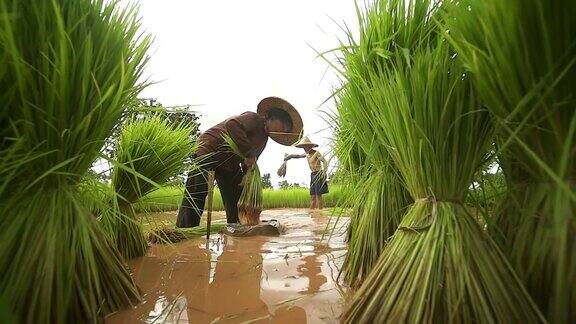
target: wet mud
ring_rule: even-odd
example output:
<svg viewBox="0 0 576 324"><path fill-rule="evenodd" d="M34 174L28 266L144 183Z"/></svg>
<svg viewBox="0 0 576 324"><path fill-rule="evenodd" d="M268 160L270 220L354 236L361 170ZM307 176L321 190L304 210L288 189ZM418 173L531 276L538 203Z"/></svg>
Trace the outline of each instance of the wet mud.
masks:
<svg viewBox="0 0 576 324"><path fill-rule="evenodd" d="M346 287L338 276L346 253L345 234L347 218L337 218L308 213L304 210L273 210L263 212L260 219L278 219L284 228L284 234L276 237L231 237L223 235L212 235L208 243L205 238L199 238L172 245L153 245L146 256L129 262L136 282L143 293L144 301L135 307L113 314L107 318L106 323L336 323L343 309Z"/></svg>

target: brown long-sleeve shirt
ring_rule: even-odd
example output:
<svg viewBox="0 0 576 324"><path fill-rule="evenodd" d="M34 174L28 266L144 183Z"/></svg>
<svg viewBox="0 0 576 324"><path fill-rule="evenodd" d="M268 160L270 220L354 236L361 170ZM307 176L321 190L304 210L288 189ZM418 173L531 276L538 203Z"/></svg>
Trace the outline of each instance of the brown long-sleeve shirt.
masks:
<svg viewBox="0 0 576 324"><path fill-rule="evenodd" d="M232 117L212 127L199 136L198 141L200 145L197 155L204 155L208 156L209 160L216 162L219 168L223 168L227 170L234 170L238 169L242 159L232 152L227 146L223 136L226 134L232 138L244 156L249 157L258 157L263 151L267 143L268 137L265 127L265 119L256 113L252 112L245 112L240 115Z"/></svg>

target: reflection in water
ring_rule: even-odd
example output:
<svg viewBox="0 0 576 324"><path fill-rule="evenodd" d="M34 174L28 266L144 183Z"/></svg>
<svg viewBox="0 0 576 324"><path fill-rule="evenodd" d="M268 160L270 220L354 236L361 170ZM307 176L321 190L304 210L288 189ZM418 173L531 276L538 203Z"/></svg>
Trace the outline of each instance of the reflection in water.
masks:
<svg viewBox="0 0 576 324"><path fill-rule="evenodd" d="M155 302L154 309L150 312L146 321L148 323L173 323L188 322L188 318L186 308L187 304L187 300L184 296L180 296L176 298L173 302L169 302L163 295Z"/></svg>
<svg viewBox="0 0 576 324"><path fill-rule="evenodd" d="M322 285L328 282L326 276L322 274L322 270L321 268L322 262L317 261L317 254L307 256L303 259L304 263L297 267L297 271L304 276L308 278L308 286L307 290L300 293L302 294L313 294L319 291ZM316 246L314 250L316 252Z"/></svg>
<svg viewBox="0 0 576 324"><path fill-rule="evenodd" d="M147 256L130 262L135 280L143 292L145 301L132 309L119 312L106 320L110 323L238 323L242 322L275 323L337 322L342 308L342 292L337 277L346 249L343 232L336 232L328 242L320 242L323 231L330 219L325 217L311 217L306 214L275 211L272 215L268 212L263 213L263 219L268 215L280 220L287 229L286 235L278 237L259 237L235 238L222 235L213 237L207 245L205 239L190 240L173 246L157 245L152 247Z"/></svg>
<svg viewBox="0 0 576 324"><path fill-rule="evenodd" d="M223 252L218 258L213 281L210 285L208 305L206 311L212 314L218 314L218 320L232 320L239 322L255 318L263 318L270 315L267 306L260 298L260 281L262 274L262 257L259 252L264 242L262 239L245 239L228 237Z"/></svg>

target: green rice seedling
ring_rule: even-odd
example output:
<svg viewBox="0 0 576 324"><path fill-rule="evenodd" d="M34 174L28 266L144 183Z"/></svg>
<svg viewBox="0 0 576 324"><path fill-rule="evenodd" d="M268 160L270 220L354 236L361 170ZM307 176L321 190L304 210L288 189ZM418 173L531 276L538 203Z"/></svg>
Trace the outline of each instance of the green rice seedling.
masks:
<svg viewBox="0 0 576 324"><path fill-rule="evenodd" d="M145 84L140 82L150 39L140 33L135 8L119 9L114 2L80 0L74 1L46 0L32 1L0 0L0 74L2 105L2 121L1 140L2 162L0 212L0 300L8 301L7 309L21 323L59 323L100 322L105 314L136 303L140 295L118 251L110 244L97 222L83 202L79 186L127 104L133 100Z"/></svg>
<svg viewBox="0 0 576 324"><path fill-rule="evenodd" d="M346 322L506 322L521 320L525 322L538 322L543 318L496 245L463 206L463 199L484 155L491 143L492 126L489 114L481 108L468 80L442 40L429 45L430 49L422 48L412 54L409 61L401 56L395 58L396 66L373 75L371 84L376 85L367 95L373 107L369 109L378 112L374 119L382 126L381 134L390 148L389 152L414 200L391 240L385 247L373 270L357 293L351 306L344 316Z"/></svg>
<svg viewBox="0 0 576 324"><path fill-rule="evenodd" d="M339 202L340 206L351 208L351 219L348 231L348 253L342 270L350 284L358 286L370 272L374 263L378 258L388 238L392 236L400 221L403 210L409 203L411 199L397 174L385 148L375 136L375 131L367 121L367 115L362 112L365 103L363 94L355 83L358 79L354 77L350 77L347 84L340 92L340 101L338 107L341 120L336 130L337 136L336 152L341 164L341 170L346 181L344 198ZM344 123L363 125L365 127L345 127ZM346 58L355 58L352 53L347 53Z"/></svg>
<svg viewBox="0 0 576 324"><path fill-rule="evenodd" d="M137 213L141 213L167 211L173 211L178 210L183 192L183 187L165 186L150 193L133 205ZM301 187L295 188L272 189L268 188L263 190L262 206L264 209L285 208L308 208L310 201L309 192L308 188ZM325 207L334 207L346 196L342 185L337 184L330 187L330 192L324 196ZM214 188L213 210L224 211L224 206L218 188Z"/></svg>
<svg viewBox="0 0 576 324"><path fill-rule="evenodd" d="M238 203L238 214L241 224L246 225L258 225L260 220L260 215L262 211L262 200L263 194L261 174L257 165L254 165L254 167L247 171L243 179L243 188Z"/></svg>
<svg viewBox="0 0 576 324"><path fill-rule="evenodd" d="M485 1L461 1L452 9L459 18L447 21L446 28L450 30L450 37L466 66L474 76L476 86L487 107L496 118L502 165L508 184L508 197L497 215L495 233L501 238L502 246L518 273L552 323L576 322L576 226L576 153L576 93L574 89L576 82L576 1L516 0L504 1L490 0Z"/></svg>
<svg viewBox="0 0 576 324"><path fill-rule="evenodd" d="M396 231L410 199L406 191L402 186L397 175L390 172L374 171L368 173L365 179L359 181L354 195L350 195L355 201L343 205L351 207L351 225L349 229L348 244L348 251L344 265L345 277L352 286L359 286L371 272L373 267L391 236Z"/></svg>
<svg viewBox="0 0 576 324"><path fill-rule="evenodd" d="M166 244L177 243L181 241L206 235L207 230L207 226L199 226L192 228L178 228L166 227L158 228L154 230L148 234L148 242L155 244ZM212 233L218 233L223 230L226 226L226 221L216 222L211 224L210 231Z"/></svg>
<svg viewBox="0 0 576 324"><path fill-rule="evenodd" d="M86 207L94 217L97 217L109 208L108 202L114 198L114 192L108 184L91 176L87 176L82 179L78 185L79 197L82 203L82 205Z"/></svg>
<svg viewBox="0 0 576 324"><path fill-rule="evenodd" d="M260 215L262 211L262 203L263 189L261 176L259 168L256 163L252 168L246 171L242 180L242 191L238 201L238 215L240 223L244 225L258 225L260 220ZM244 159L246 158L241 152L236 144L230 136L224 134L224 139L229 149L235 154Z"/></svg>
<svg viewBox="0 0 576 324"><path fill-rule="evenodd" d="M137 219L133 204L150 192L158 188L181 170L185 160L193 154L195 147L190 138L191 128L183 125L172 127L167 120L157 116L153 116L131 121L122 129L115 152L115 165L112 171L112 177L111 186L116 195L109 210L102 214L100 220L105 231L125 258L132 258L145 255L147 244L140 223Z"/></svg>
<svg viewBox="0 0 576 324"><path fill-rule="evenodd" d="M12 88L9 82L10 77L8 74L8 70L6 64L0 64L0 101L4 105L6 105L10 99ZM6 142L5 135L4 133L9 127L10 120L9 119L10 110L3 107L0 110L0 152L4 157L7 152L4 151L8 145ZM0 62L7 62L7 54L6 49L3 45L0 49ZM0 12L0 20L4 20L9 18L8 13L4 12Z"/></svg>
<svg viewBox="0 0 576 324"><path fill-rule="evenodd" d="M294 187L292 188L270 189L263 189L262 207L266 209L281 208L309 208L310 202L310 196L309 189L304 187ZM337 205L344 195L343 190L341 185L335 184L330 187L330 192L323 196L325 207L332 207Z"/></svg>
<svg viewBox="0 0 576 324"><path fill-rule="evenodd" d="M370 272L388 239L392 236L399 224L405 208L412 202L400 179L385 148L375 135L375 130L367 120L368 115L362 112L366 105L362 88L357 82L363 84L363 80L356 74L346 78L347 82L338 94L338 106L339 119L336 123L336 153L341 164L340 171L345 180L345 198L339 202L341 206L350 208L350 224L348 230L348 253L342 269L348 282L354 286L359 286ZM346 69L353 70L365 68L361 58L364 53L357 47L342 47L347 64ZM364 127L354 127L355 123Z"/></svg>
<svg viewBox="0 0 576 324"><path fill-rule="evenodd" d="M398 1L382 1L374 5L374 10L366 12L363 17L358 8L361 27L359 41L355 40L352 34L349 30L347 44L342 44L340 61L344 63L341 71L343 75L343 85L337 94L338 102L338 118L335 124L336 141L335 150L348 184L347 193L348 199L342 200L343 204L352 208L349 232L349 252L343 270L352 284L357 285L367 276L387 240L395 231L400 221L402 209L410 203L411 199L386 148L386 144L376 135L381 129L372 122L373 117L366 108L365 88L371 86L368 76L370 72L389 65L389 56L395 51L406 48L405 54L409 53L409 49L422 39L434 37L427 13L434 6L432 1L423 1L419 7L399 5ZM393 33L396 37L394 42L382 42ZM409 12L416 18L408 21L404 19ZM373 179L382 179L382 183Z"/></svg>
<svg viewBox="0 0 576 324"><path fill-rule="evenodd" d="M380 143L385 147L414 202L407 210L397 230L383 250L373 269L357 292L342 319L347 323L368 322L456 322L460 323L491 322L538 322L544 319L496 245L463 206L464 198L492 143L493 133L492 121L487 110L482 108L469 79L453 51L441 36L437 22L444 7L433 7L429 1L380 1L366 16L365 34L372 35L372 53L384 53L385 61L365 71L357 83L365 97L366 104L359 114L365 114Z"/></svg>

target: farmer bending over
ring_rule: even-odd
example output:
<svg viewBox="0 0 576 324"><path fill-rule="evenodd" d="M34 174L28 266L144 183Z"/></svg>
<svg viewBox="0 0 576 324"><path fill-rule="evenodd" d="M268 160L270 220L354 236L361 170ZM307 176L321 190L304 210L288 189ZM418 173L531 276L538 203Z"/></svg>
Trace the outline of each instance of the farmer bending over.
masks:
<svg viewBox="0 0 576 324"><path fill-rule="evenodd" d="M311 209L323 209L323 204L322 195L328 193L328 186L326 178L327 166L327 162L319 151L314 150L318 145L311 142L308 137L305 137L294 146L304 149L305 154L299 155L295 154L285 156L284 162L294 158L296 159L301 158L307 158L311 173L310 187L311 203Z"/></svg>
<svg viewBox="0 0 576 324"><path fill-rule="evenodd" d="M242 189L240 185L245 172L255 165L257 159L264 149L269 137L282 145L291 145L299 139L302 128L302 121L296 109L285 100L275 97L264 98L258 105L257 112L245 112L241 115L232 117L210 128L198 137L199 148L194 158L198 163L200 170L191 171L188 175L183 200L179 210L176 225L178 227L194 227L199 225L204 206L208 188L207 179L207 171L215 171L215 176L224 204L228 224L239 222L237 205ZM224 138L225 135L229 136L238 147L245 159L243 160L231 151Z"/></svg>

